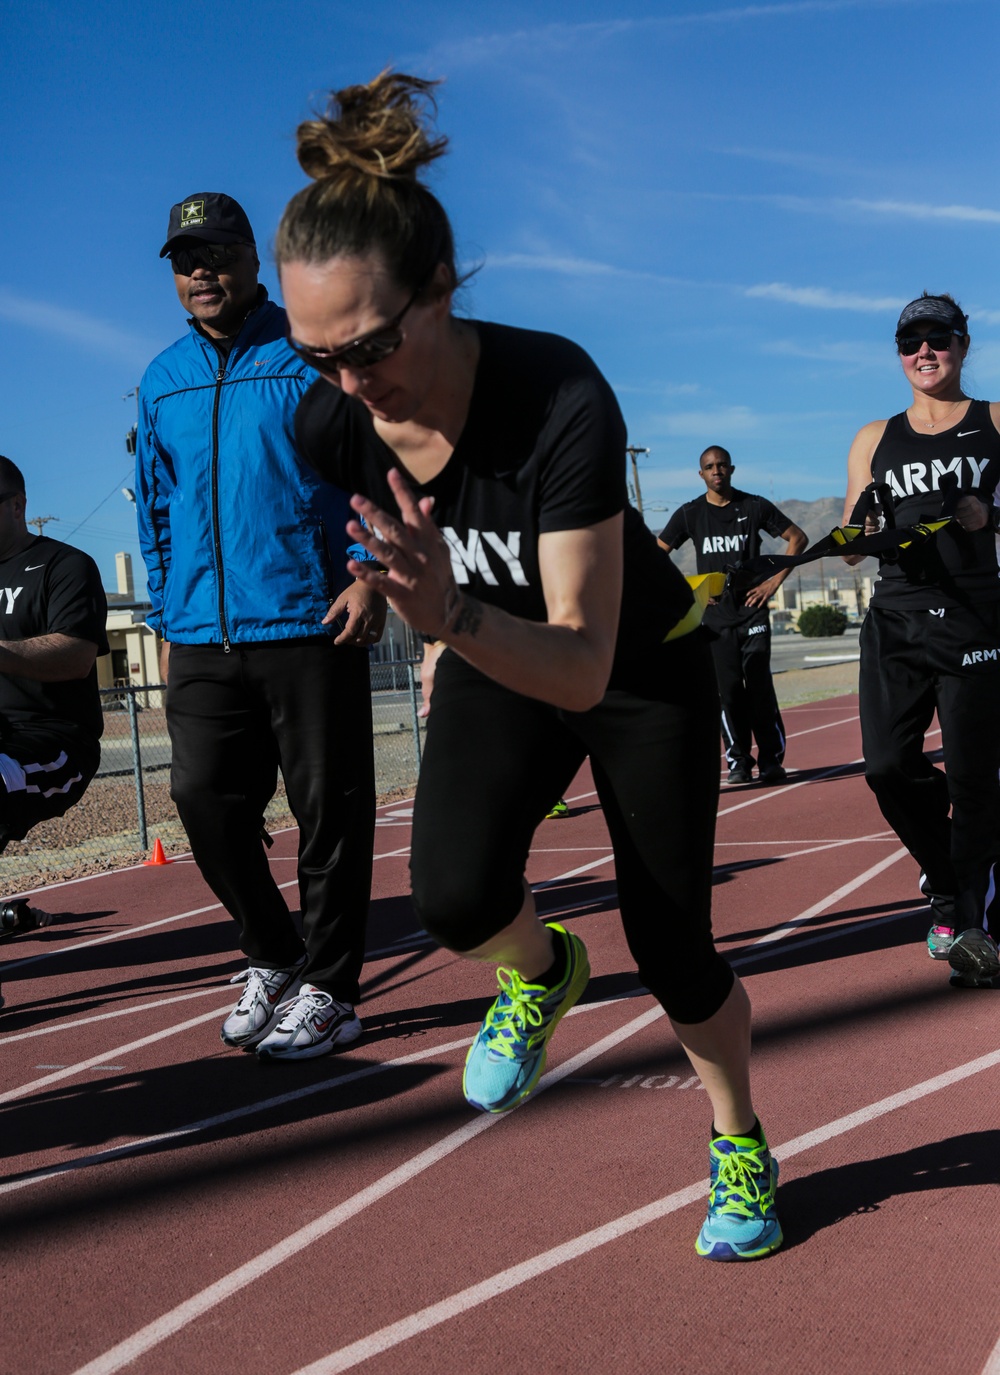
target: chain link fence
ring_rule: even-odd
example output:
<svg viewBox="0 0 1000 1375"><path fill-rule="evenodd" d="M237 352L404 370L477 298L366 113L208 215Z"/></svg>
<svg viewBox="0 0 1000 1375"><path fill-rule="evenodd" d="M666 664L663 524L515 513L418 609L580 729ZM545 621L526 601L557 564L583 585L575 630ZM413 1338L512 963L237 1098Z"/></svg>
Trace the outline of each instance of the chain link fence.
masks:
<svg viewBox="0 0 1000 1375"><path fill-rule="evenodd" d="M62 879L75 878L144 861L157 837L168 854L188 850L188 841L169 795L170 744L163 707L164 685L152 686L121 686L102 690L104 726L101 768L81 801L60 818L37 825L22 842L10 842L1 859L4 897ZM420 767L424 723L420 716L419 661L417 657L372 659L370 665L377 795L381 802L411 796ZM269 828L295 824L286 799L283 780L279 779L278 789L265 814Z"/></svg>

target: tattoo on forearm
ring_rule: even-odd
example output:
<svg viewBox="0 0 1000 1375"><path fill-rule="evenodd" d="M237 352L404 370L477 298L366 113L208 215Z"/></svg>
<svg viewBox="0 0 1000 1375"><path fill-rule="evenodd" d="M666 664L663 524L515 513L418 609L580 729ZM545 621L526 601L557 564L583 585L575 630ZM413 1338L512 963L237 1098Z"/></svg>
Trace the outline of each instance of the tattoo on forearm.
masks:
<svg viewBox="0 0 1000 1375"><path fill-rule="evenodd" d="M456 617L449 628L452 634L466 634L472 637L477 636L482 622L484 610L483 604L473 597L466 594L460 597L459 605Z"/></svg>

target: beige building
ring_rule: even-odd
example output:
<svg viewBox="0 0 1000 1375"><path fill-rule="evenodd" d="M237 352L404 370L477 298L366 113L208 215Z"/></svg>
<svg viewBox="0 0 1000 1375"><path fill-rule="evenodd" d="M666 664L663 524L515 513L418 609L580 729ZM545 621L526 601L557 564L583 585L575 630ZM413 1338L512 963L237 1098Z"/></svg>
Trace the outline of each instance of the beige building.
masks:
<svg viewBox="0 0 1000 1375"><path fill-rule="evenodd" d="M131 555L120 551L116 556L117 591L108 595L107 631L110 653L97 659L99 687L104 688L131 686L159 685L161 681L159 665L159 637L144 621L150 608L148 602L137 602L135 597ZM163 692L152 691L138 696L139 705L156 707L163 706Z"/></svg>
<svg viewBox="0 0 1000 1375"><path fill-rule="evenodd" d="M811 605L830 605L843 610L852 623L862 620L869 606L875 580L873 576L863 576L845 568L841 560L836 560L837 570L834 577L825 577L824 560L819 560L817 565L820 576L819 584L803 588L794 570L780 587L770 603L772 623L776 628L785 625L794 627L802 610Z"/></svg>

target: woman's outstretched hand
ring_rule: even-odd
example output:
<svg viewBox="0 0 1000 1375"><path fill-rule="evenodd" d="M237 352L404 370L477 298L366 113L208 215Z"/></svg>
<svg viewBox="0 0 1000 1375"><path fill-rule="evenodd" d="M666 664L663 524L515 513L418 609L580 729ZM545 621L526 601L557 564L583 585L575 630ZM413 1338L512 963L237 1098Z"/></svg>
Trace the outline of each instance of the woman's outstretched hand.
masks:
<svg viewBox="0 0 1000 1375"><path fill-rule="evenodd" d="M453 626L460 609L461 597L455 580L448 545L431 518L433 497L416 498L398 469L390 469L387 479L399 506L399 517L393 516L363 496L353 495L350 505L367 523L349 522L346 530L352 540L363 545L378 561L384 571L376 571L371 564L348 561L349 573L388 598L399 615L416 630L439 639Z"/></svg>

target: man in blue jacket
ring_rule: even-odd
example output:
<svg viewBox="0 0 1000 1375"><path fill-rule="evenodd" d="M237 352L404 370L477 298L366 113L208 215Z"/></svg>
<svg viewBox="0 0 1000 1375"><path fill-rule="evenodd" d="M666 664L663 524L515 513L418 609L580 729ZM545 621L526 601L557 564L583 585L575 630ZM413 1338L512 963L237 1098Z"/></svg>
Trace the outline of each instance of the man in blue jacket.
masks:
<svg viewBox="0 0 1000 1375"><path fill-rule="evenodd" d="M367 646L380 638L385 602L346 575L346 558L368 556L343 533L350 514L345 494L318 479L298 458L292 436L297 400L316 377L286 343L286 316L258 282L259 261L249 220L235 199L216 193L196 193L173 207L161 256L169 258L179 299L189 314L189 333L154 359L141 381L136 485L139 532L153 610L147 621L160 633L172 756L171 790L200 871L240 927L241 947L249 958L242 995L222 1027L222 1041L270 1059L306 1059L350 1043L362 1033L357 1013L373 850L375 796ZM279 766L299 829L298 882L304 940L297 932L268 864L262 833L264 810L275 791Z"/></svg>

